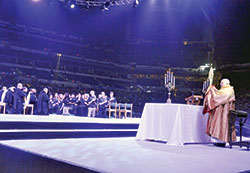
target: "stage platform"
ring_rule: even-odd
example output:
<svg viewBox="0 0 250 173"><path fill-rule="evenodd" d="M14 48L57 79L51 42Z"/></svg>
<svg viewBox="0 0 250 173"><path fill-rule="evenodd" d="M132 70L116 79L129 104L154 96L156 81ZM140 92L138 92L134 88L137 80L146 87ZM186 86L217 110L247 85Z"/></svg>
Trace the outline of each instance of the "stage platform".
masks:
<svg viewBox="0 0 250 173"><path fill-rule="evenodd" d="M6 115L0 114L0 172L6 172L45 173L49 172L58 173L70 172L79 173L85 172L89 173L96 172L103 172L136 173L141 172L145 173L178 172L188 172L192 173L209 172L250 172L250 152L243 148L235 146L230 150L228 146L225 148L218 148L211 144L192 144L181 146L173 146L160 142L139 141L135 139L140 121L138 118L116 119L109 119L54 115L47 116L25 115ZM243 140L250 140L249 138L243 138Z"/></svg>
<svg viewBox="0 0 250 173"><path fill-rule="evenodd" d="M137 141L134 137L130 138L102 138L68 139L18 140L0 141L0 166L2 171L9 172L17 171L21 172L89 172L140 173L183 172L196 173L205 172L209 173L214 172L226 173L231 172L246 172L250 171L250 152L243 148L233 147L233 149L216 147L210 144L204 145L198 145L170 146L162 143L143 141Z"/></svg>
<svg viewBox="0 0 250 173"><path fill-rule="evenodd" d="M101 123L116 123L127 124L125 123L133 124L137 124L140 122L140 118L129 118L129 117L125 119L111 118L112 119L106 118L98 118L86 117L82 117L70 115L63 115L51 114L47 116L33 115L25 115L7 114L0 114L0 122L3 121L20 121L25 122L23 121L42 122L87 122L92 123L90 122Z"/></svg>
<svg viewBox="0 0 250 173"><path fill-rule="evenodd" d="M136 118L118 119L93 118L85 117L70 116L54 115L45 116L27 115L8 115L0 114L0 140L23 139L46 139L69 138L84 138L113 137L131 137L136 136L137 130L139 125L140 119Z"/></svg>

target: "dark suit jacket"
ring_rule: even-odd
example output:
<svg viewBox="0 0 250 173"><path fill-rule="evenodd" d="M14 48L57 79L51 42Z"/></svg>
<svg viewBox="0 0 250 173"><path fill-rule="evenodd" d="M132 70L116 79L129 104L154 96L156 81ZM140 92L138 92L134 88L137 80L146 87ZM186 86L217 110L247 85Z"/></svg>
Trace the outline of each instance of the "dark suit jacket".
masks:
<svg viewBox="0 0 250 173"><path fill-rule="evenodd" d="M1 100L2 95L4 91L4 90L1 90L0 93L0 102Z"/></svg>
<svg viewBox="0 0 250 173"><path fill-rule="evenodd" d="M34 104L34 106L37 102L37 98L35 93L31 93L30 96L30 104Z"/></svg>
<svg viewBox="0 0 250 173"><path fill-rule="evenodd" d="M37 110L38 114L43 115L47 115L49 114L48 110L48 106L49 98L47 94L43 91L41 91L38 97L37 106Z"/></svg>
<svg viewBox="0 0 250 173"><path fill-rule="evenodd" d="M17 87L14 93L14 109L18 109L16 108L23 106L24 100L24 98L26 95L23 91L18 88Z"/></svg>
<svg viewBox="0 0 250 173"><path fill-rule="evenodd" d="M9 89L6 93L6 95L4 99L4 103L7 103L9 105L13 105L14 98L12 97L14 97L14 93L10 90Z"/></svg>

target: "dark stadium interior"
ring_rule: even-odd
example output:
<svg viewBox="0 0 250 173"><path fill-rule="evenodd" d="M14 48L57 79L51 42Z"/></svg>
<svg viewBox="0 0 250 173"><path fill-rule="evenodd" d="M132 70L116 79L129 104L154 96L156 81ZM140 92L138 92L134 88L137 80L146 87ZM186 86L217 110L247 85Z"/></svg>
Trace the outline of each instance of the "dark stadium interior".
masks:
<svg viewBox="0 0 250 173"><path fill-rule="evenodd" d="M176 88L173 93L173 103L185 103L184 98L188 96L193 92L201 94L202 83L207 77L208 69L198 70L200 66L209 63L213 63L217 70L218 80L222 77L228 77L236 90L237 100L236 105L241 109L249 110L249 92L250 82L248 76L250 67L249 48L249 10L243 1L197 1L193 4L177 0L168 2L162 1L142 1L139 8L134 8L130 5L110 7L110 11L103 11L98 8L92 8L88 10L84 10L77 5L75 9L66 8L61 1L51 0L34 3L27 1L12 0L12 1L0 1L0 35L1 85L15 85L20 82L29 87L35 87L40 91L43 86L49 86L52 93L57 92L84 93L93 89L98 93L102 91L114 91L117 98L120 102L134 103L135 115L140 116L143 107L146 102L166 102L167 92L163 85L165 70L171 67L176 75ZM58 66L58 54L62 55Z"/></svg>
<svg viewBox="0 0 250 173"><path fill-rule="evenodd" d="M31 173L98 172L141 173L190 172L250 172L250 79L250 0L0 0L0 173L17 172Z"/></svg>

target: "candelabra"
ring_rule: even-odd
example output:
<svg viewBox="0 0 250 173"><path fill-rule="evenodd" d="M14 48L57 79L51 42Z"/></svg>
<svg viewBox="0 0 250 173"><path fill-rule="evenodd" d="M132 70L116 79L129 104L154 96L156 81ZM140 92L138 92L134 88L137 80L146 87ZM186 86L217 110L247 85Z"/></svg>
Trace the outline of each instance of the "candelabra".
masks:
<svg viewBox="0 0 250 173"><path fill-rule="evenodd" d="M175 87L175 75L174 77L173 72L170 71L172 70L168 70L166 74L165 75L165 83L164 83L166 88L168 89L168 96L167 103L171 103L171 92Z"/></svg>
<svg viewBox="0 0 250 173"><path fill-rule="evenodd" d="M210 81L208 78L207 80L203 82L203 86L202 91L203 94L207 94L206 93L210 85Z"/></svg>

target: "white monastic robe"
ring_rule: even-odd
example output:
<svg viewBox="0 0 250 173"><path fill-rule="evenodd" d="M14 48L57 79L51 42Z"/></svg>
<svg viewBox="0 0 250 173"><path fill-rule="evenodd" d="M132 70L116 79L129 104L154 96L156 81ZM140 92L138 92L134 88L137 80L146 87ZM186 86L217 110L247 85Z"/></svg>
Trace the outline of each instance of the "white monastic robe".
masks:
<svg viewBox="0 0 250 173"><path fill-rule="evenodd" d="M235 96L233 87L229 85L223 87L219 90L217 90L215 86L211 86L207 93L206 94L204 101L204 109L203 113L209 112L209 117L208 119L206 132L208 135L218 139L225 142L228 142L229 140L229 110L234 110L235 108ZM232 141L236 141L236 134L234 128L233 130L232 137Z"/></svg>
<svg viewBox="0 0 250 173"><path fill-rule="evenodd" d="M30 102L30 93L29 91L27 98L25 100L25 105L28 105Z"/></svg>
<svg viewBox="0 0 250 173"><path fill-rule="evenodd" d="M2 94L0 102L3 102L5 97L8 90L4 90L4 92Z"/></svg>

